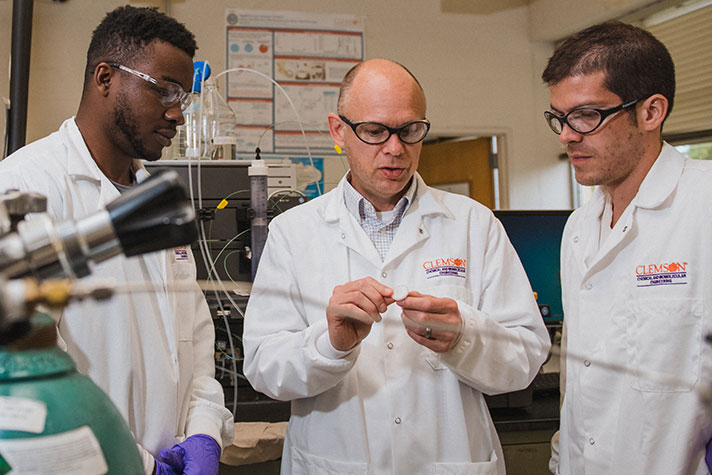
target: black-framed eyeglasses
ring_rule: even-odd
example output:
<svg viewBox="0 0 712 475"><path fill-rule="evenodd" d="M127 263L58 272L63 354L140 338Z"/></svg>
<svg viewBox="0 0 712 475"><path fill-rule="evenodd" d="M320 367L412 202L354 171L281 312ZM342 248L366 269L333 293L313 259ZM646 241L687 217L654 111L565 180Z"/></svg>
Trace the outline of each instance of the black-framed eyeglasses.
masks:
<svg viewBox="0 0 712 475"><path fill-rule="evenodd" d="M596 130L604 121L609 116L632 106L641 100L637 99L608 109L584 108L575 109L563 116L559 116L550 111L543 112L549 126L555 134L560 135L563 130L564 124L568 125L574 132L581 134L587 134Z"/></svg>
<svg viewBox="0 0 712 475"><path fill-rule="evenodd" d="M430 127L430 123L427 119L408 122L400 127L396 128L392 128L377 122L363 122L353 123L340 114L339 118L345 123L351 127L357 137L365 143L373 145L383 144L389 140L392 134L396 134L403 143L408 144L415 144L422 141L426 136Z"/></svg>
<svg viewBox="0 0 712 475"><path fill-rule="evenodd" d="M169 108L179 104L182 111L191 103L192 95L184 91L181 86L176 83L160 79L153 78L147 74L140 72L117 63L106 63L112 67L127 72L153 84L157 99L166 107Z"/></svg>

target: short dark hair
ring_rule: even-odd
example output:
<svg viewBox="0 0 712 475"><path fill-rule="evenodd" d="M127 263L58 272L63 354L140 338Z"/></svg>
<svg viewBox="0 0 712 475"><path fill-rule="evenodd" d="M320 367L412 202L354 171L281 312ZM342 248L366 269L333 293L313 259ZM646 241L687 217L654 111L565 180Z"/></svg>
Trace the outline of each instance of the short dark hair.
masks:
<svg viewBox="0 0 712 475"><path fill-rule="evenodd" d="M105 61L112 61L130 66L138 59L143 59L145 52L145 47L156 40L168 43L183 51L193 58L197 47L194 35L180 22L160 12L155 8L127 6L115 8L107 14L93 32L91 41L88 49L85 76L85 85L93 73L98 63Z"/></svg>
<svg viewBox="0 0 712 475"><path fill-rule="evenodd" d="M360 69L364 62L359 62L347 71L343 79L339 90L339 94L337 102L337 111L340 115L344 113L343 108L349 92ZM422 92L423 90L421 84L411 71L403 65L395 61L387 60L399 66L408 73L415 82Z"/></svg>
<svg viewBox="0 0 712 475"><path fill-rule="evenodd" d="M657 93L662 94L668 101L668 115L672 111L675 89L675 74L673 61L666 47L649 32L640 28L617 21L612 21L595 25L573 35L557 48L542 75L543 81L552 86L571 76L585 75L603 71L605 75L604 85L607 89L620 97L623 102L646 98Z"/></svg>

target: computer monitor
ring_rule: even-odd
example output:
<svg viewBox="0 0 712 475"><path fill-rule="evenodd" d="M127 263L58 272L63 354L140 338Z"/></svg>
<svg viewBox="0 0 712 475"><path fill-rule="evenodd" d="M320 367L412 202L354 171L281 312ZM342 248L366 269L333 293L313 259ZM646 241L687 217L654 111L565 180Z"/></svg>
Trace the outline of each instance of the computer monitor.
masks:
<svg viewBox="0 0 712 475"><path fill-rule="evenodd" d="M563 320L563 310L561 300L560 267L560 247L564 226L572 210L497 210L493 213L502 223L514 248L518 254L529 279L533 290L537 293L538 297L537 301L540 306L545 322L557 322Z"/></svg>

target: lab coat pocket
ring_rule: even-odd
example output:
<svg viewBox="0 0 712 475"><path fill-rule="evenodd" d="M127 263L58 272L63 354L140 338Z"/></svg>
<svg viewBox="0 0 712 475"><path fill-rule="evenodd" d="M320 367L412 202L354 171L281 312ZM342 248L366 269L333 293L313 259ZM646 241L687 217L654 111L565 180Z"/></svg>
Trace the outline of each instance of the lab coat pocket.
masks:
<svg viewBox="0 0 712 475"><path fill-rule="evenodd" d="M485 462L457 463L435 463L435 475L493 475L498 473L498 459L496 453L493 451L490 456L490 460Z"/></svg>
<svg viewBox="0 0 712 475"><path fill-rule="evenodd" d="M331 475L335 474L346 475L367 475L368 471L367 464L358 462L346 462L333 460L300 451L297 447L292 447L292 475Z"/></svg>
<svg viewBox="0 0 712 475"><path fill-rule="evenodd" d="M442 370L447 369L447 366L429 349L426 348L423 350L429 353L425 355L425 359L428 364L434 371L438 371Z"/></svg>
<svg viewBox="0 0 712 475"><path fill-rule="evenodd" d="M703 299L692 299L671 298L667 299L631 299L628 303L628 312L626 320L626 337L629 368L640 373L628 375L628 379L633 389L652 392L684 392L692 390L699 378L702 331Z"/></svg>

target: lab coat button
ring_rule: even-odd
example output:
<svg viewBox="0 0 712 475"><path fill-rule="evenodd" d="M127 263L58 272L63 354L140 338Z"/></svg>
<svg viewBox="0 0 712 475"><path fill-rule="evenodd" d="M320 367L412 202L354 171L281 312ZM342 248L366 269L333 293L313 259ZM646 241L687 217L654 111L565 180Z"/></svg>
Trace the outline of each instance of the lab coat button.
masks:
<svg viewBox="0 0 712 475"><path fill-rule="evenodd" d="M577 237L576 235L573 239L574 244L575 243L578 243L579 239L578 235Z"/></svg>
<svg viewBox="0 0 712 475"><path fill-rule="evenodd" d="M393 349L394 346L393 343L389 343L386 345L388 349Z"/></svg>
<svg viewBox="0 0 712 475"><path fill-rule="evenodd" d="M627 225L623 227L622 231L625 232L626 232L627 228Z"/></svg>
<svg viewBox="0 0 712 475"><path fill-rule="evenodd" d="M384 279L388 277L388 273L384 271L381 275Z"/></svg>
<svg viewBox="0 0 712 475"><path fill-rule="evenodd" d="M584 362L583 362L585 367L589 367L591 364L592 363L588 360L584 360Z"/></svg>
<svg viewBox="0 0 712 475"><path fill-rule="evenodd" d="M342 238L340 239L344 239L346 238L346 234L345 233L341 233L340 237Z"/></svg>
<svg viewBox="0 0 712 475"><path fill-rule="evenodd" d="M595 444L595 440L593 438L589 438L588 442L589 442L590 445L594 445Z"/></svg>
<svg viewBox="0 0 712 475"><path fill-rule="evenodd" d="M591 290L592 288L592 284L589 282L585 284L585 288L588 290Z"/></svg>
<svg viewBox="0 0 712 475"><path fill-rule="evenodd" d="M396 417L394 421L396 424L400 424L401 423L401 419L400 417Z"/></svg>
<svg viewBox="0 0 712 475"><path fill-rule="evenodd" d="M425 233L424 232L424 231L421 227L419 230L420 235L421 234Z"/></svg>

